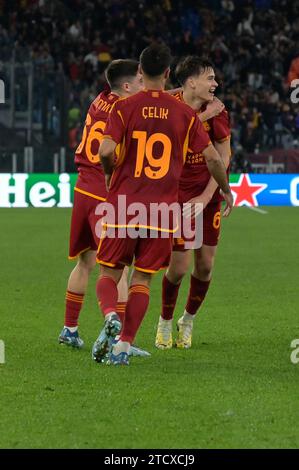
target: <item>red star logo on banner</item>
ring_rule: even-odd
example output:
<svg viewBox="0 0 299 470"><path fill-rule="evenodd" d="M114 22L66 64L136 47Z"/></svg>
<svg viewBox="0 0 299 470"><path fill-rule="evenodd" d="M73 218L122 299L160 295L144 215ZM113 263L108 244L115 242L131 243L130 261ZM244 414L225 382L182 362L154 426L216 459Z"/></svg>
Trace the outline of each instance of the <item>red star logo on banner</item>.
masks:
<svg viewBox="0 0 299 470"><path fill-rule="evenodd" d="M259 205L257 201L256 196L260 193L266 188L267 188L267 184L257 183L252 183L248 174L241 174L238 183L230 183L231 189L235 197L234 204L236 206L240 206L244 205L249 206L257 206Z"/></svg>

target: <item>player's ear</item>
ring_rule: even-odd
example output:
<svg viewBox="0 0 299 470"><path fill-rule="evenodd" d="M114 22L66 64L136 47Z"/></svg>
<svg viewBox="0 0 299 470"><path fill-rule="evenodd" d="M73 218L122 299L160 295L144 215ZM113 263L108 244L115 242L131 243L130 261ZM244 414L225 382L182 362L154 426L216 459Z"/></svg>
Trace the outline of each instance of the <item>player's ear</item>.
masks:
<svg viewBox="0 0 299 470"><path fill-rule="evenodd" d="M191 88L193 89L195 88L195 84L194 79L191 75L191 77L189 77L186 81Z"/></svg>
<svg viewBox="0 0 299 470"><path fill-rule="evenodd" d="M123 90L127 93L131 92L130 91L130 84L128 82L124 82L122 86Z"/></svg>
<svg viewBox="0 0 299 470"><path fill-rule="evenodd" d="M167 79L169 78L170 74L170 67L168 67L165 72L164 74L164 78Z"/></svg>

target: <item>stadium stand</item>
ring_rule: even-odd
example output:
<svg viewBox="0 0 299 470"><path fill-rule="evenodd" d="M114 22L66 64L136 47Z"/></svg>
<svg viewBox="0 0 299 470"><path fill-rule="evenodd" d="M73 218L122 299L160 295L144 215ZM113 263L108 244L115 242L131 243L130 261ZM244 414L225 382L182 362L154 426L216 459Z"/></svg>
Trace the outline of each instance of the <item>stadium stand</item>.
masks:
<svg viewBox="0 0 299 470"><path fill-rule="evenodd" d="M57 150L63 145L71 153L80 140L82 120L90 103L104 85L103 71L112 58L136 58L144 47L157 40L168 43L176 57L187 54L208 55L215 65L220 85L218 95L225 103L230 113L233 127L234 171L252 170L258 171L251 156L265 155L265 162L274 149L283 149L283 164L273 165L273 171L288 171L288 154L299 156L299 106L290 100L290 87L292 80L299 78L299 0L293 0L165 0L157 2L150 0L92 0L0 0L0 77L5 83L6 102L1 111L1 152L12 149L11 129L15 129L22 144L37 147L46 143ZM41 158L35 169L43 170L48 166ZM172 86L177 86L172 76ZM11 131L5 132L3 125Z"/></svg>

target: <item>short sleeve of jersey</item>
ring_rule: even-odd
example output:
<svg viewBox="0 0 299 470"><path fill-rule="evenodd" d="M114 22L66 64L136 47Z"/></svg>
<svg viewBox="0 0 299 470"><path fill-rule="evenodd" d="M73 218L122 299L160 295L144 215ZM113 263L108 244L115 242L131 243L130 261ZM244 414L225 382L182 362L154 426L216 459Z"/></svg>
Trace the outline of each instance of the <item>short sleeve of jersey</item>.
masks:
<svg viewBox="0 0 299 470"><path fill-rule="evenodd" d="M116 143L118 144L122 141L124 133L125 128L124 125L124 121L121 112L118 107L116 102L111 111L109 114L105 128L103 133L103 137L110 138Z"/></svg>
<svg viewBox="0 0 299 470"><path fill-rule="evenodd" d="M213 136L215 141L221 141L227 139L230 135L231 133L229 116L227 111L223 110L219 115L214 117L212 120Z"/></svg>
<svg viewBox="0 0 299 470"><path fill-rule="evenodd" d="M191 127L189 135L188 151L192 151L192 153L201 153L205 148L211 144L211 141L209 135L205 130L200 120L196 114L194 116L194 121Z"/></svg>

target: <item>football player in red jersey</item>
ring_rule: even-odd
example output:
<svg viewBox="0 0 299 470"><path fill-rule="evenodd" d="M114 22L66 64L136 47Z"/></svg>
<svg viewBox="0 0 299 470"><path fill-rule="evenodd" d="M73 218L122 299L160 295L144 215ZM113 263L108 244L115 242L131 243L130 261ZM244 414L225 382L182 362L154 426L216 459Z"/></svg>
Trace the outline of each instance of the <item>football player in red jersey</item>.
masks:
<svg viewBox="0 0 299 470"><path fill-rule="evenodd" d="M95 227L99 217L95 213L97 205L106 199L107 193L104 175L99 156L99 148L108 115L114 103L121 98L131 95L143 89L142 75L138 71L138 62L134 60L120 60L111 61L106 71L106 78L111 90L101 92L92 103L88 111L83 132L82 140L75 153L75 161L79 174L75 189L71 225L69 249L69 259L78 259L77 263L70 275L67 287L64 327L59 337L59 343L66 344L80 349L84 344L78 333L78 320L87 287L90 274L96 263L96 252L99 240ZM123 317L127 295L127 289L126 272L118 286L119 295L117 309L119 315Z"/></svg>
<svg viewBox="0 0 299 470"><path fill-rule="evenodd" d="M176 341L176 346L180 348L191 348L193 320L207 293L210 284L220 231L221 213L221 203L222 199L218 185L210 174L203 155L200 153L188 152L185 165L182 173L179 185L179 200L181 204L188 202L201 202L204 208L203 215L203 245L194 251L194 265L191 277L189 294L185 309L177 324L178 335ZM231 154L230 143L230 136L231 132L228 113L220 101L213 104L219 105L219 114L211 119L205 120L204 113L208 104L215 100L214 94L218 84L215 79L215 75L212 64L208 61L196 56L187 56L179 62L176 68L176 75L183 88L175 97L184 102L197 112L215 147L222 157L226 168L228 168ZM191 251L185 248L185 239L174 239L174 246L169 267L163 279L162 288L162 312L160 317L155 342L157 348L164 349L171 348L173 344L172 333L172 320L180 285L183 277L189 269L191 258ZM223 216L228 216L231 210L226 210ZM190 206L189 213L184 214L190 217Z"/></svg>
<svg viewBox="0 0 299 470"><path fill-rule="evenodd" d="M172 247L172 235L175 231L174 224L165 226L163 220L158 219L153 224L151 218L153 204L163 203L169 207L178 200L178 184L188 148L194 153L203 153L209 168L222 189L229 208L233 206L233 200L222 159L211 143L208 133L204 129L196 113L188 106L164 92L165 83L168 77L171 58L169 49L163 45L152 45L145 49L140 56L140 64L143 75L145 90L129 98L116 102L108 118L100 148L102 163L109 187L107 202L115 215L115 220L105 223L106 234L99 245L97 260L101 265L100 276L97 285L97 292L100 305L105 318L104 327L93 347L93 359L102 363L108 353L108 364L128 365L128 351L146 312L149 300L149 287L152 274L168 265ZM135 257L134 268L131 279L123 326L116 312L117 286L125 265L130 265ZM139 208L145 208L146 223L140 224L127 208L133 204ZM114 152L118 144L122 144L122 151L115 163ZM130 236L130 231L142 228L143 233L136 237ZM119 202L125 195L126 205L120 214ZM120 340L113 343L113 338L121 331ZM125 236L119 233L125 228Z"/></svg>

